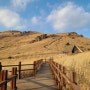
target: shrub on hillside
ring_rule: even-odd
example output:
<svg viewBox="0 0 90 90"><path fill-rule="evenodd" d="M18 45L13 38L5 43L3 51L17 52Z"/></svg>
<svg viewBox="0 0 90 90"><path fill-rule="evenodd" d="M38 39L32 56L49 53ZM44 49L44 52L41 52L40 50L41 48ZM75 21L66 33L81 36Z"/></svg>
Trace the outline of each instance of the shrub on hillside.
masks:
<svg viewBox="0 0 90 90"><path fill-rule="evenodd" d="M66 45L70 45L69 41L68 43L67 41Z"/></svg>
<svg viewBox="0 0 90 90"><path fill-rule="evenodd" d="M9 55L8 59L12 59L14 57L10 56Z"/></svg>

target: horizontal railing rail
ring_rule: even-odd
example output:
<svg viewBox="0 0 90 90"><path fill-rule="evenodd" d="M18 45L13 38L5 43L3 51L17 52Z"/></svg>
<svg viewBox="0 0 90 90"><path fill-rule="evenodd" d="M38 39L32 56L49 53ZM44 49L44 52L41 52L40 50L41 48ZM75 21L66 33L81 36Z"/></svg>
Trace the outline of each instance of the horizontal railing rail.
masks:
<svg viewBox="0 0 90 90"><path fill-rule="evenodd" d="M75 75L76 77L75 72L72 71L71 74L70 78L71 77L70 79L67 75L66 77L66 68L57 63L52 60L50 60L49 63L52 71L54 75L54 77L58 86L58 89L61 90L80 90L79 86L77 85L75 79L76 79Z"/></svg>
<svg viewBox="0 0 90 90"><path fill-rule="evenodd" d="M21 71L25 71L32 70L34 74L33 73L34 77L36 73L41 66L43 62L43 59L39 59L41 60L34 61L33 64L23 64L20 62L16 65L2 65L1 61L0 64L0 71L4 69L2 68L9 67L17 67L18 68L17 73L18 71L18 78L21 79ZM27 69L23 68L23 69L21 68L25 66L32 66L32 68ZM10 70L8 70L8 72L13 72Z"/></svg>
<svg viewBox="0 0 90 90"><path fill-rule="evenodd" d="M21 71L26 71L26 70L34 70L34 76L38 70L40 69L43 63L43 59L37 60L37 61L34 61L34 63L33 64L21 64L21 62L20 61L18 65L3 65L0 63L0 90L7 90L7 83L10 82L11 84L10 84L10 90L17 90L17 86L16 86L16 78L17 78L17 76L19 76L19 80L21 78ZM9 71L8 70L2 70L2 67L12 67L11 75L10 76L8 74ZM33 65L33 69L23 69L23 70L21 70L21 66L28 66L28 65ZM17 75L17 71L20 73ZM17 66L17 67L12 67L12 66ZM18 70L17 70L17 67L18 67ZM9 77L8 77L9 76Z"/></svg>
<svg viewBox="0 0 90 90"><path fill-rule="evenodd" d="M20 65L2 65L2 67L9 67L18 66ZM33 65L35 64L22 64L22 66ZM1 62L0 61L0 63L1 63Z"/></svg>

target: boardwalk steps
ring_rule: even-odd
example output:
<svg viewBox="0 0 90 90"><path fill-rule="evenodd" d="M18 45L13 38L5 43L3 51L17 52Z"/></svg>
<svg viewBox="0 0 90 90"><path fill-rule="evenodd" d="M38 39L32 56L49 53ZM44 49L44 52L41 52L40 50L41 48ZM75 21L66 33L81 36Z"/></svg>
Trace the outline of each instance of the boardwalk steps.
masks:
<svg viewBox="0 0 90 90"><path fill-rule="evenodd" d="M35 77L31 77L19 80L17 80L17 86L18 90L57 90L57 87L55 82L52 76L52 73L48 64L46 63L44 63L40 71L39 70Z"/></svg>

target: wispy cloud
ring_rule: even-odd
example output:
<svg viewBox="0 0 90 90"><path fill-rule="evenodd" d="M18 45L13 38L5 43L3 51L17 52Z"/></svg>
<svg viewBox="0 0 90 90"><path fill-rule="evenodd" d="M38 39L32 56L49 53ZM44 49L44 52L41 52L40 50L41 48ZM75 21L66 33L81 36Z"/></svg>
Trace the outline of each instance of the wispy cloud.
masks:
<svg viewBox="0 0 90 90"><path fill-rule="evenodd" d="M4 28L8 29L12 29L25 30L29 28L29 27L38 26L42 26L42 21L43 21L42 17L38 16L34 16L28 19L27 18L25 19L21 17L19 13L16 12L11 10L12 9L0 8L0 24L4 26Z"/></svg>
<svg viewBox="0 0 90 90"><path fill-rule="evenodd" d="M31 19L31 24L33 25L37 25L38 23L38 18L35 16L34 15Z"/></svg>
<svg viewBox="0 0 90 90"><path fill-rule="evenodd" d="M68 2L68 3L61 7L62 6L60 6L53 10L51 12L48 16L47 18L47 22L51 24L54 29L60 31L60 30L73 29L78 29L86 27L90 22L90 13L89 12L85 12L84 8L82 7L80 7L76 5L71 2Z"/></svg>
<svg viewBox="0 0 90 90"><path fill-rule="evenodd" d="M14 8L23 9L25 9L28 3L30 3L36 0L11 0L11 3Z"/></svg>

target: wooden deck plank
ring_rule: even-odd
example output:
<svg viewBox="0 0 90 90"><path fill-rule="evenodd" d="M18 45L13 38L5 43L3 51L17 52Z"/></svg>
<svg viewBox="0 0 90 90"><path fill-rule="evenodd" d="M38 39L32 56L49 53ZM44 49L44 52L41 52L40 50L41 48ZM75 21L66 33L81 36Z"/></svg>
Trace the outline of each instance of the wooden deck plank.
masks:
<svg viewBox="0 0 90 90"><path fill-rule="evenodd" d="M17 84L18 90L57 90L57 87L54 80L53 81L52 73L48 64L47 63L43 64L43 65L40 71L39 70L35 77L31 77L22 79L17 81Z"/></svg>

